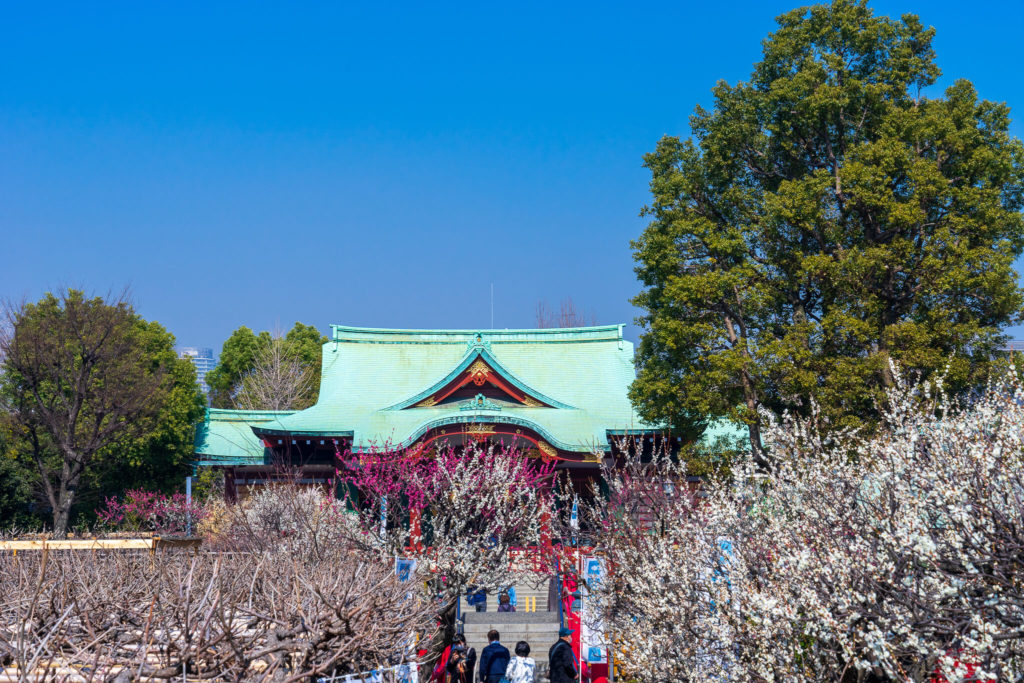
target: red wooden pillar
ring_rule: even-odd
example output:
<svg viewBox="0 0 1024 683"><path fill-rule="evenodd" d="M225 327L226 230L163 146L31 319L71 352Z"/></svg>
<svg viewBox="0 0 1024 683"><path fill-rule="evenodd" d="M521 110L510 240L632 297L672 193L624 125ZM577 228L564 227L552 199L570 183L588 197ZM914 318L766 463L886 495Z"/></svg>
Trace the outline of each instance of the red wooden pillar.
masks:
<svg viewBox="0 0 1024 683"><path fill-rule="evenodd" d="M421 518L421 511L417 508L410 508L409 517L410 515L410 547L416 553L421 552L423 547L422 541Z"/></svg>

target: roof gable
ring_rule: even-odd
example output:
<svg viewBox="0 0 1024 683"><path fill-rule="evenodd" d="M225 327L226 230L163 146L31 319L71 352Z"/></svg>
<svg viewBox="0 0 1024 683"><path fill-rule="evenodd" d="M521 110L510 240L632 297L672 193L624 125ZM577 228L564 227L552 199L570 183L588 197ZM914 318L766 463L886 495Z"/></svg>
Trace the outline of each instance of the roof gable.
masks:
<svg viewBox="0 0 1024 683"><path fill-rule="evenodd" d="M468 353L457 366L427 388L410 397L387 408L387 410L402 410L412 408L428 408L440 404L464 387L472 385L479 388L490 385L503 394L505 399L524 407L540 407L572 409L573 407L543 394L527 385L508 370L481 344L471 345ZM482 394L472 400L482 403L479 398L487 399Z"/></svg>

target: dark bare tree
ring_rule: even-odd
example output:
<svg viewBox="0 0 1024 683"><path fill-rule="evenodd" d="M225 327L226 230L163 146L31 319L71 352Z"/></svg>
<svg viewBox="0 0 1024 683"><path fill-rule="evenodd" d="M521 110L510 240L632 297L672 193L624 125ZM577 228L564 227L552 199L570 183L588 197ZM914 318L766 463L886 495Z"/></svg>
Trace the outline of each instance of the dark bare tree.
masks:
<svg viewBox="0 0 1024 683"><path fill-rule="evenodd" d="M536 310L536 324L538 329L555 328L561 328L584 327L597 324L596 317L592 312L588 317L582 310L577 308L571 297L567 297L560 302L558 311L550 309L546 301L539 301Z"/></svg>
<svg viewBox="0 0 1024 683"><path fill-rule="evenodd" d="M256 352L253 367L237 384L234 402L238 408L246 410L285 410L307 407L317 394L318 367L303 361L285 338L276 332L271 341Z"/></svg>
<svg viewBox="0 0 1024 683"><path fill-rule="evenodd" d="M4 332L0 337L0 352L3 356L3 394L12 421L26 441L39 474L42 489L52 509L54 534L66 534L70 512L83 475L98 452L120 440L144 433L152 426L167 398L171 383L167 367L145 351L144 321L138 317L124 295L107 301L100 297L87 298L82 292L70 289L57 295L48 294L37 303L7 304L4 308Z"/></svg>
<svg viewBox="0 0 1024 683"><path fill-rule="evenodd" d="M371 561L346 552L321 559L279 551L215 553L171 550L157 556L129 551L0 553L0 664L16 680L148 681L191 680L294 682L382 669L413 660L417 635L428 636L434 631L432 604L420 599L395 577L394 564Z"/></svg>

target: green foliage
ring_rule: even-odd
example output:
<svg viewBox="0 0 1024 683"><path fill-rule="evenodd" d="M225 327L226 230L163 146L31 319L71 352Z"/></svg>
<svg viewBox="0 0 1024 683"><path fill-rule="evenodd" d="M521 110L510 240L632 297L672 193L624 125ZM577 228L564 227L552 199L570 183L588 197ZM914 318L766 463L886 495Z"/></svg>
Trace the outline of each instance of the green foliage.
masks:
<svg viewBox="0 0 1024 683"><path fill-rule="evenodd" d="M133 438L123 439L100 452L88 486L82 493L82 503L78 508L84 513L91 513L105 498L117 495L128 489L142 489L169 494L183 489L185 477L191 472L196 424L202 420L206 405L205 399L196 382L195 368L189 360L176 357L174 336L158 323L139 320L138 331L144 341L148 362L160 364L167 368L171 384L163 406L151 429Z"/></svg>
<svg viewBox="0 0 1024 683"><path fill-rule="evenodd" d="M37 494L38 475L25 439L20 437L20 429L8 413L1 413L0 418L0 531L12 529L33 530L43 528L47 521L46 510L39 505L40 498Z"/></svg>
<svg viewBox="0 0 1024 683"><path fill-rule="evenodd" d="M910 14L897 21L874 16L866 2L838 1L799 9L778 18L779 29L768 37L749 82L716 85L712 110L697 108L691 119L692 139L665 137L644 160L652 175L652 203L643 212L652 221L633 246L642 291L633 301L646 311L632 398L644 418L691 430L709 418L726 417L748 424L755 452L760 452L757 408L808 410L810 398L816 399L832 425L871 428L876 419L876 403L890 380L890 359L928 375L944 371L948 388L957 392L985 379L993 350L1002 341L1001 328L1020 320L1023 300L1012 264L1024 247L1024 222L1020 213L1024 186L1024 146L1008 134L1009 111L1006 105L980 100L970 82L960 80L934 100L920 95L939 75L931 45L933 33Z"/></svg>
<svg viewBox="0 0 1024 683"><path fill-rule="evenodd" d="M41 521L33 512L33 501L31 481L31 472L24 463L16 459L11 447L10 432L0 435L0 530L15 528L38 527Z"/></svg>
<svg viewBox="0 0 1024 683"><path fill-rule="evenodd" d="M271 342L271 334L262 331L258 337L249 327L243 326L233 332L224 343L215 368L207 373L206 381L210 389L209 397L211 408L233 408L232 394L240 380L253 366L260 347Z"/></svg>
<svg viewBox="0 0 1024 683"><path fill-rule="evenodd" d="M210 390L210 406L217 408L235 408L234 397L246 375L252 372L262 351L275 342L275 336L266 330L256 334L249 327L243 326L233 332L223 345L216 368L207 374L206 380ZM280 340L284 347L286 357L296 360L309 368L313 374L312 391L303 397L299 404L291 407L298 409L306 407L315 403L320 377L321 346L328 341L316 327L297 322Z"/></svg>
<svg viewBox="0 0 1024 683"><path fill-rule="evenodd" d="M20 495L28 484L35 486L54 514L53 524L91 525L96 507L108 496L120 495L127 488L140 487L167 492L180 487L190 467L195 425L202 417L206 402L197 385L193 364L176 356L173 335L156 322L142 320L125 301L107 302L100 298L88 299L80 292L71 289L59 298L51 294L11 312L14 334L6 344L8 352L1 389L9 411L5 416L6 438L0 438L0 458L17 464L15 470L24 484L17 489ZM81 370L91 363L94 368L87 373Z"/></svg>
<svg viewBox="0 0 1024 683"><path fill-rule="evenodd" d="M199 467L193 482L193 498L197 501L201 503L214 499L223 499L225 483L225 474L223 469L208 467Z"/></svg>

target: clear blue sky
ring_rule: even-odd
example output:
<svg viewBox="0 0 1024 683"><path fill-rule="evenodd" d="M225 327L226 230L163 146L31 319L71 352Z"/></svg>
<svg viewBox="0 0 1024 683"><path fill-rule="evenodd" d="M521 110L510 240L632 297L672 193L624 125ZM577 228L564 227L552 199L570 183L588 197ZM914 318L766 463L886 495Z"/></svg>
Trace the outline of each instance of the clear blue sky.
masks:
<svg viewBox="0 0 1024 683"><path fill-rule="evenodd" d="M536 301L571 297L601 323L632 321L636 314L627 300L637 292L629 243L641 230L648 178L640 159L663 134L688 134L687 118L718 78L734 82L747 76L776 15L799 4L795 0L754 2L598 3L138 3L6 3L0 28L0 218L4 256L0 271L0 296L36 298L49 288L71 285L99 293L129 285L139 312L168 326L182 344L217 347L239 324L262 329L294 322L399 327L488 327L491 282L496 327L533 326ZM967 76L985 98L1006 101L1015 112L1014 134L1024 137L1024 78L1021 74L1024 1L880 0L872 4L879 14L917 13L938 31L935 43L944 83Z"/></svg>

